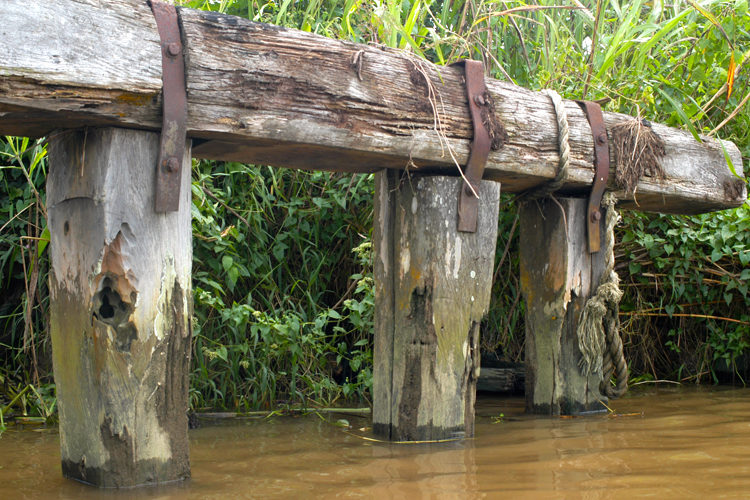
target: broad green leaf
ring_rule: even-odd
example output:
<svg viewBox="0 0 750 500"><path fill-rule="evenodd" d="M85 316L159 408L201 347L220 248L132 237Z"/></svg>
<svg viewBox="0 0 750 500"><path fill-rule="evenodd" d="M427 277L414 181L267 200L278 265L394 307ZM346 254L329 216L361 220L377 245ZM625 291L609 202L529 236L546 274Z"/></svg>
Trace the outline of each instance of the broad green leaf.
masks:
<svg viewBox="0 0 750 500"><path fill-rule="evenodd" d="M738 173L731 158L728 153L722 139L718 139L718 142L722 149L725 160L731 173L736 177L746 182L748 181L742 176Z"/></svg>
<svg viewBox="0 0 750 500"><path fill-rule="evenodd" d="M224 255L223 257L222 255L222 265L225 271L229 271L230 268L232 268L234 261L232 257L228 255Z"/></svg>

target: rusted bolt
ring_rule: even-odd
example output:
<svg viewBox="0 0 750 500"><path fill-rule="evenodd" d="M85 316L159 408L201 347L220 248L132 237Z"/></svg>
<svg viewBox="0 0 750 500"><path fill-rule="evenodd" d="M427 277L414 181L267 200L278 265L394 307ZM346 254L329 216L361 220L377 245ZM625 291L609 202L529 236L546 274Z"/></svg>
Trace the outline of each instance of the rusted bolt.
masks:
<svg viewBox="0 0 750 500"><path fill-rule="evenodd" d="M596 210L598 211L594 211L591 216L593 221L596 222L600 221L601 217L601 215L600 211Z"/></svg>
<svg viewBox="0 0 750 500"><path fill-rule="evenodd" d="M466 182L464 189L465 194L468 195L473 196L474 194L474 192L471 185L467 183Z"/></svg>
<svg viewBox="0 0 750 500"><path fill-rule="evenodd" d="M169 56L175 57L180 54L181 47L180 49L180 44L176 42L172 42L167 45L167 52Z"/></svg>
<svg viewBox="0 0 750 500"><path fill-rule="evenodd" d="M171 157L166 160L163 163L167 171L167 172L172 173L178 170L179 166L179 163L176 157Z"/></svg>
<svg viewBox="0 0 750 500"><path fill-rule="evenodd" d="M477 105L481 106L485 105L486 102L483 96L484 95L477 95L474 97L474 101Z"/></svg>
<svg viewBox="0 0 750 500"><path fill-rule="evenodd" d="M602 145L606 143L606 138L607 140L606 134L605 134L601 133L603 134L598 135L596 139L598 144Z"/></svg>

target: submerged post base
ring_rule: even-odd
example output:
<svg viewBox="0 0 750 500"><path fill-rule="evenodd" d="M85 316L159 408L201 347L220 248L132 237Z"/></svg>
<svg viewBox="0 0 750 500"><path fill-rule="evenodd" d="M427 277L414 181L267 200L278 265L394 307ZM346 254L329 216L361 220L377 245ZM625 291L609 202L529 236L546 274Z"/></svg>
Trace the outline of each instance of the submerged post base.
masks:
<svg viewBox="0 0 750 500"><path fill-rule="evenodd" d="M586 230L587 201L583 199L558 197L559 205L548 199L527 202L520 207L520 230L521 288L526 300L526 408L529 413L553 415L574 415L605 411L607 398L599 393L600 376L582 374L580 367L581 353L578 345L577 328L581 312L586 301L595 291L604 269L604 252L589 253Z"/></svg>
<svg viewBox="0 0 750 500"><path fill-rule="evenodd" d="M64 476L100 487L127 487L176 481L190 476L187 434L188 383L192 308L191 289L190 148L183 159L180 211L162 215L154 212L154 180L159 144L158 133L109 128L55 133L51 138L49 152L51 166L47 186L51 260L50 281L50 326L59 411L62 466Z"/></svg>
<svg viewBox="0 0 750 500"><path fill-rule="evenodd" d="M479 370L479 324L488 310L496 241L500 186L493 182L483 182L480 189L478 228L476 233L457 232L457 199L463 182L460 177L413 175L401 178L400 172L389 171L377 174L374 230L375 322L373 429L377 435L392 441L429 441L473 436L475 391Z"/></svg>

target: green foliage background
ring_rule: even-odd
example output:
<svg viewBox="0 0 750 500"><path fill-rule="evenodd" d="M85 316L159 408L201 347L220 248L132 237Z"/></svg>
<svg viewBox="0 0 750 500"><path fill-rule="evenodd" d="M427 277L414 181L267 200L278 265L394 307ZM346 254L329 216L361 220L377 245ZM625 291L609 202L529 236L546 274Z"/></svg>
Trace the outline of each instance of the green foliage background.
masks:
<svg viewBox="0 0 750 500"><path fill-rule="evenodd" d="M330 405L343 398L368 399L372 375L372 280L370 262L373 177L297 171L231 163L199 161L193 165L193 198L195 330L191 403L195 408L245 409L305 405ZM750 51L750 17L747 0L691 2L588 0L565 2L529 2L486 0L280 0L188 0L184 6L214 10L348 40L403 48L440 65L466 57L483 60L493 76L533 89L554 88L565 97L604 100L607 108L734 141L741 149L747 176L750 159L750 87L745 67ZM750 277L750 209L747 204L739 209L697 216L669 216L626 212L618 229L617 268L627 292L622 305L626 351L634 377L700 381L717 380L722 369L742 375L750 340L748 281ZM0 417L14 413L44 420L54 415L49 343L47 339L47 238L44 198L46 163L44 142L8 137L0 142L0 278ZM492 309L483 327L482 347L517 362L523 358L523 309L518 280L517 212L509 202L501 214ZM729 70L735 75L731 97L726 91Z"/></svg>

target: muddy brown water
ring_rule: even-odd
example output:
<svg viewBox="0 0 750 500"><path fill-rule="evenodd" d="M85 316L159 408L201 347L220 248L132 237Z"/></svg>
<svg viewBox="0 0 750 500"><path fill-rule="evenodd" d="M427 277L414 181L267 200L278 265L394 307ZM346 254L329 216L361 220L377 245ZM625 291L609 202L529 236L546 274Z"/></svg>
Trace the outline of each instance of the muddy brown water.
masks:
<svg viewBox="0 0 750 500"><path fill-rule="evenodd" d="M201 428L190 431L192 479L178 485L122 491L102 491L61 478L59 459L59 436L55 430L7 430L0 439L0 499L91 499L96 498L141 499L324 498L583 498L750 498L750 389L640 387L611 405L618 416L599 415L576 418L542 418L523 415L523 400L480 397L477 407L476 439L460 442L433 444L388 444L366 440L370 418L347 415L296 417L214 423L204 421ZM353 429L347 430L329 423L342 417L348 420Z"/></svg>

